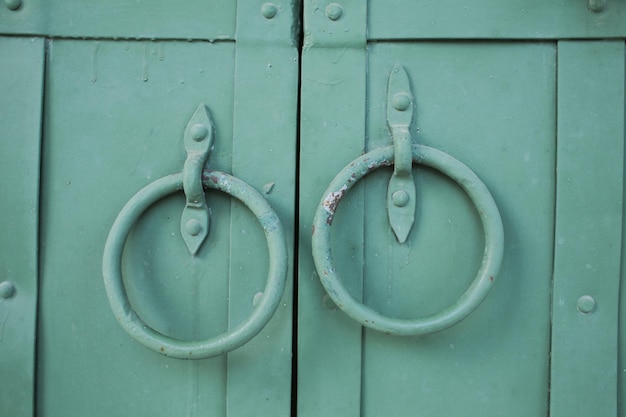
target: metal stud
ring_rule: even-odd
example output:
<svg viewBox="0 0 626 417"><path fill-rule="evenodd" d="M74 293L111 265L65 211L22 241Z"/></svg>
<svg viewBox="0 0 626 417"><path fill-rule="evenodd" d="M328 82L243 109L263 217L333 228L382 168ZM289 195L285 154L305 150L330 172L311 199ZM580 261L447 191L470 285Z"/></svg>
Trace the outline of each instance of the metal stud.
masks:
<svg viewBox="0 0 626 417"><path fill-rule="evenodd" d="M7 8L13 11L17 11L22 5L22 1L20 0L4 0L4 3Z"/></svg>
<svg viewBox="0 0 626 417"><path fill-rule="evenodd" d="M593 12L596 13L602 12L606 7L606 0L588 0L588 9Z"/></svg>
<svg viewBox="0 0 626 417"><path fill-rule="evenodd" d="M340 4L335 3L331 3L326 7L325 11L328 18L334 21L340 19L343 13L343 9Z"/></svg>
<svg viewBox="0 0 626 417"><path fill-rule="evenodd" d="M272 3L266 3L261 6L261 14L267 19L271 19L275 17L278 11L277 6Z"/></svg>
<svg viewBox="0 0 626 417"><path fill-rule="evenodd" d="M208 134L208 128L203 124L196 124L191 127L190 132L194 140L199 142L206 138Z"/></svg>
<svg viewBox="0 0 626 417"><path fill-rule="evenodd" d="M596 304L596 302L594 298L588 295L583 295L578 299L577 304L577 308L580 312L584 314L588 314L592 312L595 308Z"/></svg>
<svg viewBox="0 0 626 417"><path fill-rule="evenodd" d="M392 201L395 206L399 207L403 207L407 205L410 199L409 195L406 191L402 190L398 190L392 193Z"/></svg>
<svg viewBox="0 0 626 417"><path fill-rule="evenodd" d="M196 219L190 219L186 224L186 230L189 235L193 236L197 236L202 230L202 226L200 222Z"/></svg>
<svg viewBox="0 0 626 417"><path fill-rule="evenodd" d="M0 298L4 299L8 299L14 296L15 292L15 288L14 284L10 281L5 281L0 283Z"/></svg>
<svg viewBox="0 0 626 417"><path fill-rule="evenodd" d="M394 95L393 100L393 105L396 110L400 111L404 111L408 109L411 103L411 98L408 93L403 92L402 93L398 93Z"/></svg>

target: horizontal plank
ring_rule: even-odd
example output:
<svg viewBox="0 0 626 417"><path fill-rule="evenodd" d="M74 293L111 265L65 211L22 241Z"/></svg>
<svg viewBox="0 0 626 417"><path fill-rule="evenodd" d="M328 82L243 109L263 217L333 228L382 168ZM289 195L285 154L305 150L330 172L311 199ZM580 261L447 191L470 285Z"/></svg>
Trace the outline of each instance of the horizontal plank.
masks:
<svg viewBox="0 0 626 417"><path fill-rule="evenodd" d="M368 7L368 39L375 40L417 39L552 39L575 38L618 38L626 36L626 1L607 0L605 9L599 12L593 12L588 9L586 0L571 1L551 0L475 0L470 2L454 0L370 0Z"/></svg>
<svg viewBox="0 0 626 417"><path fill-rule="evenodd" d="M206 2L201 0L192 0L181 2L166 0L137 1L117 0L106 1L92 0L23 0L18 10L12 10L7 7L0 7L0 34L22 34L61 37L168 39L193 39L214 40L234 38L236 17L236 3L228 0Z"/></svg>

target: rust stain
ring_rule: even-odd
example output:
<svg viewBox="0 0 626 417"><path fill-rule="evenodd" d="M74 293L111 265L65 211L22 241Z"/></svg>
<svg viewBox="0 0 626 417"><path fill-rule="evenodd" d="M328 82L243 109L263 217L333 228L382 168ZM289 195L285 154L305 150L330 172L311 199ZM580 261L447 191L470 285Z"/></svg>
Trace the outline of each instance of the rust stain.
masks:
<svg viewBox="0 0 626 417"><path fill-rule="evenodd" d="M339 203L348 190L347 185L344 184L338 191L331 192L327 195L322 204L328 215L326 222L329 226L331 224L336 210Z"/></svg>
<svg viewBox="0 0 626 417"><path fill-rule="evenodd" d="M315 225L312 225L312 235L316 234L315 233Z"/></svg>
<svg viewBox="0 0 626 417"><path fill-rule="evenodd" d="M492 276L490 276L490 281L493 282L494 281L494 277Z"/></svg>

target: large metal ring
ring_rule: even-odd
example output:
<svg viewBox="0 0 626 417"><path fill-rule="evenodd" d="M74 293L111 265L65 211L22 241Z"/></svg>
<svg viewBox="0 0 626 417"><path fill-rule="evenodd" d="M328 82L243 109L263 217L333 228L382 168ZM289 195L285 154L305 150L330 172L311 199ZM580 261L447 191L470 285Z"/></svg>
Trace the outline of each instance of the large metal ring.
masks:
<svg viewBox="0 0 626 417"><path fill-rule="evenodd" d="M330 243L330 231L336 209L342 198L356 182L370 172L382 166L391 166L394 160L394 146L377 149L361 156L349 164L336 176L327 189L314 217L312 245L314 261L321 281L331 299L349 316L364 326L392 335L422 335L441 331L459 322L469 315L486 297L493 285L503 257L504 237L502 221L497 207L486 186L466 165L447 154L432 148L420 145L412 145L413 163L429 166L439 171L458 183L468 195L476 208L481 219L485 238L485 248L481 266L473 282L457 301L452 305L440 312L426 317L414 319L401 319L389 317L381 314L354 299L344 287L334 265Z"/></svg>
<svg viewBox="0 0 626 417"><path fill-rule="evenodd" d="M269 270L266 286L262 296L248 319L226 333L202 341L183 341L166 336L147 325L134 310L130 304L124 287L121 262L125 243L132 227L145 210L158 200L170 194L182 190L182 174L170 175L153 182L134 195L123 208L117 217L110 231L105 245L103 259L103 274L105 286L111 308L116 318L125 330L137 341L155 352L176 358L191 359L203 359L223 354L241 346L257 335L272 317L280 302L284 291L287 274L287 248L283 229L278 217L264 197L245 182L222 172L212 171L204 171L202 177L203 187L220 190L238 199L247 206L257 219L264 230L269 251Z"/></svg>

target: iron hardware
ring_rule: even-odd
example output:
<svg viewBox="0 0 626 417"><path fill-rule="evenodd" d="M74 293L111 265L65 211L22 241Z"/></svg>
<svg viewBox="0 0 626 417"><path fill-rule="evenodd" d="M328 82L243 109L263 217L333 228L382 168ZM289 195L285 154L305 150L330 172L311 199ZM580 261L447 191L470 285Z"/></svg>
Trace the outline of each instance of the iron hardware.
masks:
<svg viewBox="0 0 626 417"><path fill-rule="evenodd" d="M103 274L105 287L111 308L116 318L127 333L144 346L158 353L181 359L203 359L223 354L241 346L258 334L269 321L279 305L286 284L288 256L284 232L280 219L264 197L252 187L241 180L222 172L202 170L203 158L189 151L188 139L200 142L207 155L210 148L210 116L206 107L202 104L192 118L186 130L185 143L190 155L186 162L183 173L173 174L157 180L143 188L129 200L119 213L112 226L106 241L103 256ZM200 195L204 198L202 187L221 191L236 198L249 208L264 230L269 252L269 270L265 289L255 302L253 311L247 320L223 334L202 341L183 341L169 337L152 328L140 318L131 305L125 290L121 263L125 243L133 225L150 206L163 197L178 191L185 190L189 208L189 199L194 204L199 204ZM189 224L187 219L183 216L182 228ZM209 122L203 128L198 126L200 121Z"/></svg>
<svg viewBox="0 0 626 417"><path fill-rule="evenodd" d="M588 0L587 4L589 10L595 13L599 13L605 10L606 6L607 0Z"/></svg>
<svg viewBox="0 0 626 417"><path fill-rule="evenodd" d="M350 163L335 177L325 192L314 216L312 244L313 257L320 280L330 298L349 316L364 326L392 335L421 335L441 331L461 321L478 307L492 288L503 258L504 240L503 226L499 211L488 189L473 171L460 161L441 151L427 146L411 144L408 128L412 118L413 99L409 87L408 76L400 65L395 65L389 78L387 109L387 118L394 142L393 146L375 149L361 156ZM389 317L381 314L354 299L344 287L334 265L330 243L330 230L336 210L341 200L354 184L370 172L382 166L395 166L388 190L388 207L389 219L397 238L401 243L405 241L413 222L415 202L415 187L410 173L414 164L424 165L436 169L457 183L468 195L480 216L485 238L485 247L481 265L473 282L465 292L454 304L440 312L426 317L408 320Z"/></svg>
<svg viewBox="0 0 626 417"><path fill-rule="evenodd" d="M392 135L394 146L394 171L388 186L387 205L389 221L398 241L403 244L408 237L413 224L416 204L416 195L415 186L412 175L412 160L411 139L409 128L413 115L413 98L410 88L409 79L407 73L400 65L396 64L389 77L387 105L387 122Z"/></svg>
<svg viewBox="0 0 626 417"><path fill-rule="evenodd" d="M191 254L195 255L208 235L210 216L201 180L201 172L210 152L213 141L213 126L210 115L206 106L201 103L188 123L184 136L184 143L187 155L183 171L183 187L186 198L186 204L181 219L181 234Z"/></svg>

